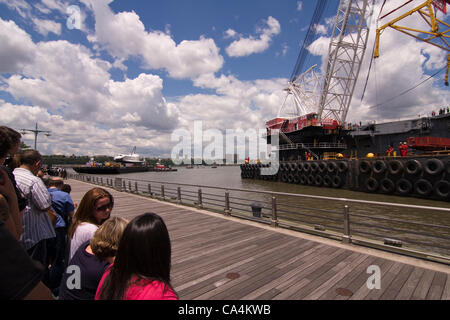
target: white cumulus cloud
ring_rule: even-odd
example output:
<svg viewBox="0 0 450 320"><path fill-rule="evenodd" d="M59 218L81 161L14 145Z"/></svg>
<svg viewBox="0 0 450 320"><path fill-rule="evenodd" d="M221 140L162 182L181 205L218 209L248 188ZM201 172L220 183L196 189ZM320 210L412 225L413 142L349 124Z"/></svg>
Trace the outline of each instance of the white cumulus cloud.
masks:
<svg viewBox="0 0 450 320"><path fill-rule="evenodd" d="M113 66L108 62L95 57L90 49L78 44L72 44L65 40L41 42L34 44L23 30L12 23L6 23L0 19L0 24L5 24L8 28L0 29L0 37L9 30L14 31L15 39L29 40L28 45L23 48L18 45L28 44L24 41L14 46L13 40L7 40L8 46L0 48L0 61L8 61L2 56L18 58L20 52L25 57L31 54L33 59L20 59L16 62L11 60L11 72L15 73L2 80L2 90L8 92L17 100L26 102L44 108L53 114L59 114L67 120L89 120L113 128L125 127L133 125L165 131L169 130L177 125L178 117L177 109L167 104L162 93L163 85L162 79L158 76L143 73L134 79L128 79L122 82L112 80L109 71Z"/></svg>
<svg viewBox="0 0 450 320"><path fill-rule="evenodd" d="M35 46L30 37L26 32L18 27L14 21L5 21L0 18L0 73L9 72L11 73L20 71L23 65L32 61L35 54L34 50Z"/></svg>
<svg viewBox="0 0 450 320"><path fill-rule="evenodd" d="M46 36L51 32L57 35L61 35L61 24L50 20L44 20L36 18L32 18L32 20L35 25L35 29L41 34L45 36Z"/></svg>
<svg viewBox="0 0 450 320"><path fill-rule="evenodd" d="M111 0L82 0L85 4L93 10L95 17L95 33L87 38L92 42L98 43L116 58L125 59L136 57L140 58L145 69L165 69L171 77L179 79L188 78L193 78L204 73L216 72L221 69L224 61L213 39L201 37L197 40L185 40L177 44L166 31L153 31L147 32L139 16L134 12L124 12L114 13L108 5Z"/></svg>
<svg viewBox="0 0 450 320"><path fill-rule="evenodd" d="M246 38L241 36L238 40L236 40L229 45L226 49L227 54L231 57L239 57L248 56L255 53L260 53L268 49L272 40L274 36L278 35L281 31L281 26L277 19L270 16L265 20L266 28L258 28L257 32L260 36L250 36Z"/></svg>

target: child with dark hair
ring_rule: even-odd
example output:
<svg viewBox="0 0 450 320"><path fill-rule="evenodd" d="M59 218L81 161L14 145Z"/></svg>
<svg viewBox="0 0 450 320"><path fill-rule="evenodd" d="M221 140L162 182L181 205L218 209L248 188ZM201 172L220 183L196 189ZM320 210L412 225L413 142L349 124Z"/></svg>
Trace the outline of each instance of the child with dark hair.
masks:
<svg viewBox="0 0 450 320"><path fill-rule="evenodd" d="M69 184L64 183L61 189L61 191L68 193L70 196L70 194L72 190L71 185ZM73 202L75 209L76 209L78 205L77 202L73 201Z"/></svg>
<svg viewBox="0 0 450 320"><path fill-rule="evenodd" d="M71 186L68 184L66 184L64 183L61 189L61 191L65 192L69 194L71 193Z"/></svg>
<svg viewBox="0 0 450 320"><path fill-rule="evenodd" d="M168 230L162 218L156 214L152 213L146 213L135 218L129 223L125 230L121 239L114 264L107 269L99 284L95 298L97 300L178 300L177 295L171 285L170 280L171 258L171 245Z"/></svg>

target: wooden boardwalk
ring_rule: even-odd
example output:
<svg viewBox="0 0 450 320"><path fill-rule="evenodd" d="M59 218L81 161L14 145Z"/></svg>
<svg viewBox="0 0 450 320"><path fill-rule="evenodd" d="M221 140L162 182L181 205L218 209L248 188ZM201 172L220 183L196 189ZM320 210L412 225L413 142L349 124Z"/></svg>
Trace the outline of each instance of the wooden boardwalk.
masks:
<svg viewBox="0 0 450 320"><path fill-rule="evenodd" d="M162 216L168 227L172 243L172 282L181 299L188 300L200 299L205 300L269 300L330 299L334 300L357 299L409 300L413 299L450 300L450 266L401 256L353 245L345 245L338 242L278 228L274 229L264 225L191 208L172 204L132 194L120 192L107 188L114 195L115 205L112 214L129 219L146 212L154 212ZM68 180L73 189L71 195L74 201L80 202L83 194L95 185L73 180ZM367 281L374 273L367 273L367 268L373 264L381 269L381 289L368 289Z"/></svg>

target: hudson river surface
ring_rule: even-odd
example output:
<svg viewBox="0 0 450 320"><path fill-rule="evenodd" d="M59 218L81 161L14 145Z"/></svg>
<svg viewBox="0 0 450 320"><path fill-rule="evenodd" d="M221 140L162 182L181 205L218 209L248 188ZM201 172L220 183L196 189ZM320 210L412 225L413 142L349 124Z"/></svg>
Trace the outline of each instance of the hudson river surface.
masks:
<svg viewBox="0 0 450 320"><path fill-rule="evenodd" d="M285 219L295 223L310 225L322 225L327 226L327 230L341 231L343 227L342 220L344 204L348 204L351 217L351 226L353 233L361 232L361 236L380 240L387 237L404 240L405 246L439 253L450 256L450 212L442 212L430 210L383 206L330 200L277 196L278 215L280 219ZM218 167L216 168L196 166L191 170L180 166L176 172L150 172L97 176L107 178L124 178L128 188L128 180L132 180L132 186L134 190L134 181L138 181L140 191L148 191L148 180L154 193L160 194L160 182L176 183L172 185L166 185L166 195L176 197L177 183L199 186L206 186L235 189L243 189L259 191L289 193L382 202L430 207L450 208L450 202L437 201L424 199L357 192L342 189L322 188L268 181L248 179L241 179L239 166ZM257 192L253 193L238 191L230 191L232 212L238 209L243 209L251 212L250 205L253 201L260 201L265 208L262 214L271 214L271 195ZM203 193L203 201L213 206L218 202L223 209L224 190L202 188ZM196 202L198 187L188 187L181 185L182 197ZM406 224L393 219L419 223L419 225ZM428 233L438 237L429 238ZM428 243L426 249L422 243Z"/></svg>

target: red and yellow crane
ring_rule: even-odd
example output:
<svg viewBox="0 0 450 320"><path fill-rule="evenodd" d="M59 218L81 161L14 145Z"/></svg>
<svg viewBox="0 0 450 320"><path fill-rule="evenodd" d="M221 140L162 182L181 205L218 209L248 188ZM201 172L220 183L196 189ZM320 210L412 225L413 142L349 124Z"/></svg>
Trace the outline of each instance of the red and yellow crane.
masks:
<svg viewBox="0 0 450 320"><path fill-rule="evenodd" d="M445 15L447 12L447 4L450 4L450 0L422 0L421 4L380 27L376 31L376 41L374 54L374 58L378 58L380 51L380 40L382 32L387 28L391 28L425 42L440 48L448 52L447 57L447 65L445 79L445 83L448 87L448 79L450 67L450 47L449 43L450 33L450 24L447 23L437 18L437 10L442 11ZM404 20L412 15L419 16L423 19L430 28L426 30L403 25ZM402 5L391 11L378 19L380 20L392 14L415 0L409 0Z"/></svg>

